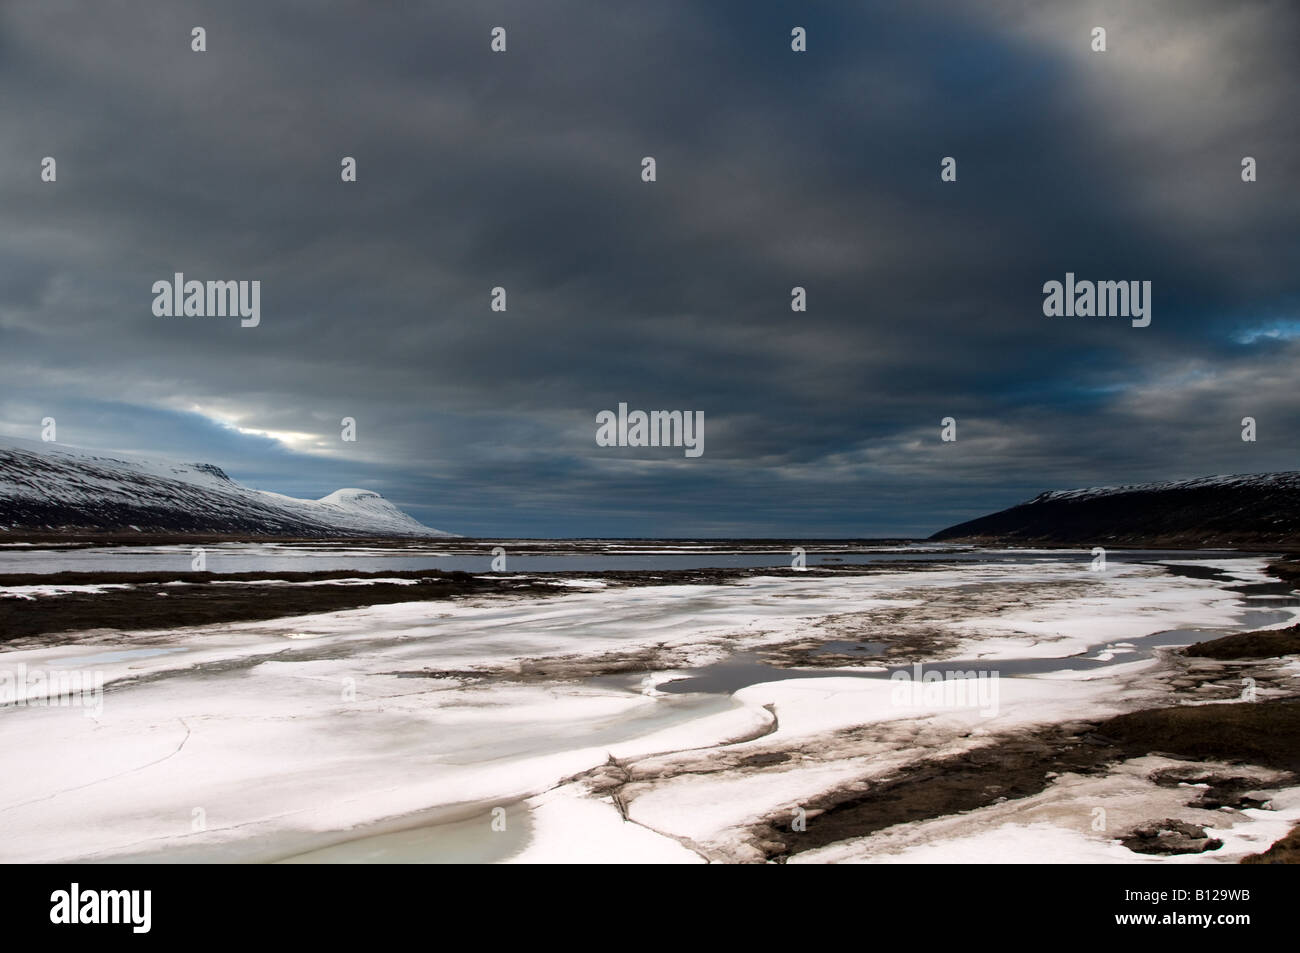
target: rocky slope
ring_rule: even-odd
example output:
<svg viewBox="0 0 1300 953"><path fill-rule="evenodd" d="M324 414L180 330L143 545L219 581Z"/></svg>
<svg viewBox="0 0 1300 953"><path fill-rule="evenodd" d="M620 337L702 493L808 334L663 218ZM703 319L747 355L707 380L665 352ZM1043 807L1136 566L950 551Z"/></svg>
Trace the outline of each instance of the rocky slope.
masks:
<svg viewBox="0 0 1300 953"><path fill-rule="evenodd" d="M931 540L1097 545L1200 547L1226 547L1300 549L1300 471L1208 477L1191 480L1046 492L1016 506L944 529L932 536Z"/></svg>

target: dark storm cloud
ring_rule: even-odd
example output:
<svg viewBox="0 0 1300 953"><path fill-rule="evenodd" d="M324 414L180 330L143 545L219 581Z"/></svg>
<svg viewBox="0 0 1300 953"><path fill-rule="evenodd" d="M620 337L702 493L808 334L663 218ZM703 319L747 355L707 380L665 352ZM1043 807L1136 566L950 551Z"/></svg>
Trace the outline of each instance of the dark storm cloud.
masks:
<svg viewBox="0 0 1300 953"><path fill-rule="evenodd" d="M0 250L0 431L32 437L41 416L56 416L62 442L217 461L246 483L317 496L347 482L376 488L430 524L474 534L922 534L1050 487L1291 467L1300 424L1289 376L1297 344L1251 333L1300 319L1297 175L1295 12L1283 3L883 4L848 11L832 4L188 4L15 3L0 9ZM595 447L594 415L618 405L705 411L705 456ZM151 284L177 271L195 279L261 279L263 324L242 330L235 319L153 317ZM1152 280L1154 322L1043 317L1041 285L1070 271L1087 278ZM1241 415L1260 419L1259 443L1239 441ZM38 182L41 156L59 159L58 184ZM790 52L789 28L808 27L809 53ZM1240 182L1241 156L1259 158L1260 182ZM509 52L489 53L488 30L507 27ZM791 286L808 288L809 313L790 313ZM341 156L358 158L359 182L339 182ZM957 156L958 182L939 182L939 158ZM958 442L939 443L939 419L958 418ZM640 182L641 156L657 157L659 182ZM337 440L342 416L358 419L356 444ZM509 312L488 311L490 288L508 290ZM188 49L194 25L208 29L208 53ZM1107 27L1109 51L1091 53L1089 31Z"/></svg>

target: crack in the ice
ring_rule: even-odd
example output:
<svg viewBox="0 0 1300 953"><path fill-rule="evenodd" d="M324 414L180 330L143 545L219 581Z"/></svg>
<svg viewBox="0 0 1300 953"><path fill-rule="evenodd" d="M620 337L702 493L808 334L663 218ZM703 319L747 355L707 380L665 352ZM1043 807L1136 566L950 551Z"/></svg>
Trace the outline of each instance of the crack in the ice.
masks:
<svg viewBox="0 0 1300 953"><path fill-rule="evenodd" d="M72 787L62 789L47 795L16 804L0 809L0 815L34 804L44 802L69 793L80 790L136 773L164 762L179 754L191 736L192 731L183 719L178 718L179 723L185 728L185 735L174 750L160 758L142 765L105 777Z"/></svg>

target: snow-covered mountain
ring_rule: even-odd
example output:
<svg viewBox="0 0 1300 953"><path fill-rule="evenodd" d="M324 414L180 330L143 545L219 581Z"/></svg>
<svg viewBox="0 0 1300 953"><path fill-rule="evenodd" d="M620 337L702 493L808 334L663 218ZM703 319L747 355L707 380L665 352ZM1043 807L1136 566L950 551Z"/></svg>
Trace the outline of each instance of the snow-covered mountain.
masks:
<svg viewBox="0 0 1300 953"><path fill-rule="evenodd" d="M454 536L423 525L371 490L340 489L319 500L305 500L240 486L213 464L187 464L76 449L47 443L0 437L0 533L73 529L101 532L244 534L319 538L345 536Z"/></svg>
<svg viewBox="0 0 1300 953"><path fill-rule="evenodd" d="M1044 492L1033 499L1004 510L944 529L930 539L1147 546L1210 546L1300 549L1300 471L1206 477L1173 482L1137 484Z"/></svg>

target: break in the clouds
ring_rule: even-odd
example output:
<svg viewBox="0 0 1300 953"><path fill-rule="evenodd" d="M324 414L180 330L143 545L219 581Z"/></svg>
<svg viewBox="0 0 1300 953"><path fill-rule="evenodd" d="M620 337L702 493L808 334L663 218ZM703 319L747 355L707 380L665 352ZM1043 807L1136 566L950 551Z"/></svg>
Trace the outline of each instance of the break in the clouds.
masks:
<svg viewBox="0 0 1300 953"><path fill-rule="evenodd" d="M322 495L342 485L371 486L434 526L476 535L921 535L1052 487L1293 468L1300 418L1293 386L1300 312L1300 151L1295 108L1297 9L1283 2L796 4L546 4L184 3L161 6L15 1L0 8L0 433L36 437L42 417L57 417L62 443L214 461L248 484L297 495ZM695 460L671 450L597 446L596 413L616 405L702 411L708 450ZM1043 315L1043 284L1071 272L1091 279L1151 281L1151 322ZM152 286L174 275L261 282L260 319L155 316ZM507 28L507 52L490 51L491 28ZM1257 442L1240 440L1242 416L1258 420ZM792 27L807 29L807 53L790 50ZM57 159L57 182L40 181L42 157ZM955 417L958 440L940 441L940 420ZM1257 182L1241 181L1242 157L1257 159ZM207 52L191 51L192 27L206 28ZM939 179L944 156L956 158L956 182ZM807 311L790 310L793 287L806 288ZM642 182L642 157L656 158L656 182ZM340 440L342 418L356 419L357 441ZM1107 29L1107 52L1090 49L1095 26ZM346 156L356 158L356 183L340 180ZM491 310L493 288L507 290L507 310Z"/></svg>

